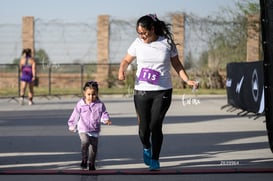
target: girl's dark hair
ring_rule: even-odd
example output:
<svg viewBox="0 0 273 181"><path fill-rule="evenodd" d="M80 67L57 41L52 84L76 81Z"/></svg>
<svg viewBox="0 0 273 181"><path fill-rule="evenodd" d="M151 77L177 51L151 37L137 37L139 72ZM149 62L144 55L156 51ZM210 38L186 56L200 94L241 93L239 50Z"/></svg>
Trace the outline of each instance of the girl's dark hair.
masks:
<svg viewBox="0 0 273 181"><path fill-rule="evenodd" d="M86 82L83 88L83 92L84 91L88 88L94 89L94 90L98 92L98 83L95 81L89 81L87 82Z"/></svg>
<svg viewBox="0 0 273 181"><path fill-rule="evenodd" d="M173 38L173 36L170 30L170 28L171 24L166 23L163 21L159 20L155 14L150 14L143 16L138 19L136 26L136 31L139 25L140 26L148 30L151 30L153 26L154 28L155 34L158 36L162 36L166 38L169 45L173 48L173 47L175 44Z"/></svg>
<svg viewBox="0 0 273 181"><path fill-rule="evenodd" d="M28 57L31 57L32 55L31 56L32 52L30 48L27 48L22 50L22 55L25 54L27 58Z"/></svg>

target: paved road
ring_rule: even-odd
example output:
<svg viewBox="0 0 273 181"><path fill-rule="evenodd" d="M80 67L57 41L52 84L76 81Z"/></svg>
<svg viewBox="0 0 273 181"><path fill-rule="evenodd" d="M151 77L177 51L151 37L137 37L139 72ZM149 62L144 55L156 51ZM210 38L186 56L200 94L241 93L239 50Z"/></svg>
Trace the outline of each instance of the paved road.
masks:
<svg viewBox="0 0 273 181"><path fill-rule="evenodd" d="M99 150L96 173L79 172L80 152L80 143L77 135L67 131L67 120L76 102L79 97L44 97L36 98L33 106L21 106L13 99L0 99L0 180L17 180L23 174L33 180L59 180L61 176L67 180L116 180L140 180L166 180L166 178L173 180L219 180L241 180L245 179L252 180L272 180L273 172L273 155L269 148L265 126L265 116L257 117L251 114L243 116L238 115L239 111L225 106L227 101L225 96L176 95L168 112L164 124L164 141L161 154L161 172L150 173L142 161L142 149L137 133L137 124L132 97L116 96L106 96L100 97L105 103L112 118L113 126L103 126L99 144Z"/></svg>

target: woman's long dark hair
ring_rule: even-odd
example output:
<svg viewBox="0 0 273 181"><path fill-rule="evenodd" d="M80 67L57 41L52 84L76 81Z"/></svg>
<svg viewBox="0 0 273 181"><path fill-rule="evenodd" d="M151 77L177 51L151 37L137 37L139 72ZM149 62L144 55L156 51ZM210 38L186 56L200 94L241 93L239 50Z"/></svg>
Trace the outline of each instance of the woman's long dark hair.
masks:
<svg viewBox="0 0 273 181"><path fill-rule="evenodd" d="M171 24L166 23L163 21L159 20L155 14L150 14L143 16L138 19L136 26L136 31L139 25L140 26L148 30L151 30L153 26L154 28L155 34L158 36L162 36L166 38L169 45L173 48L175 44L174 39L173 41L173 36L170 30L170 28Z"/></svg>

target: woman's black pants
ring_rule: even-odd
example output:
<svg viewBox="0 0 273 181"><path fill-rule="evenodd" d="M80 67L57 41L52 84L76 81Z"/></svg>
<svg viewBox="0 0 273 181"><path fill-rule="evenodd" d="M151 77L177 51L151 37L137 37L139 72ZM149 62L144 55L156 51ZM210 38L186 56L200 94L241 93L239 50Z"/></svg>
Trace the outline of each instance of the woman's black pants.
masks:
<svg viewBox="0 0 273 181"><path fill-rule="evenodd" d="M172 88L167 90L159 91L141 91L135 90L134 95L134 101L136 112L138 117L139 125L139 136L144 148L149 149L151 148L152 152L152 159L158 160L160 153L163 140L162 126L165 115L169 108L171 103L172 95Z"/></svg>

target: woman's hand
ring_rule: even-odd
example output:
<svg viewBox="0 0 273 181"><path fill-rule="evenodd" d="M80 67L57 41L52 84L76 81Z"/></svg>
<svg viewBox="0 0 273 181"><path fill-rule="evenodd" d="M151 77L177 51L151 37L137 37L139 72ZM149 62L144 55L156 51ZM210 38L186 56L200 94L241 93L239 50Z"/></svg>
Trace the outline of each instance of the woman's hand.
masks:
<svg viewBox="0 0 273 181"><path fill-rule="evenodd" d="M121 71L119 71L118 78L118 80L125 80L125 72Z"/></svg>
<svg viewBox="0 0 273 181"><path fill-rule="evenodd" d="M194 87L192 88L194 89L198 89L199 85L199 81L188 80L187 82L186 80L187 85Z"/></svg>

